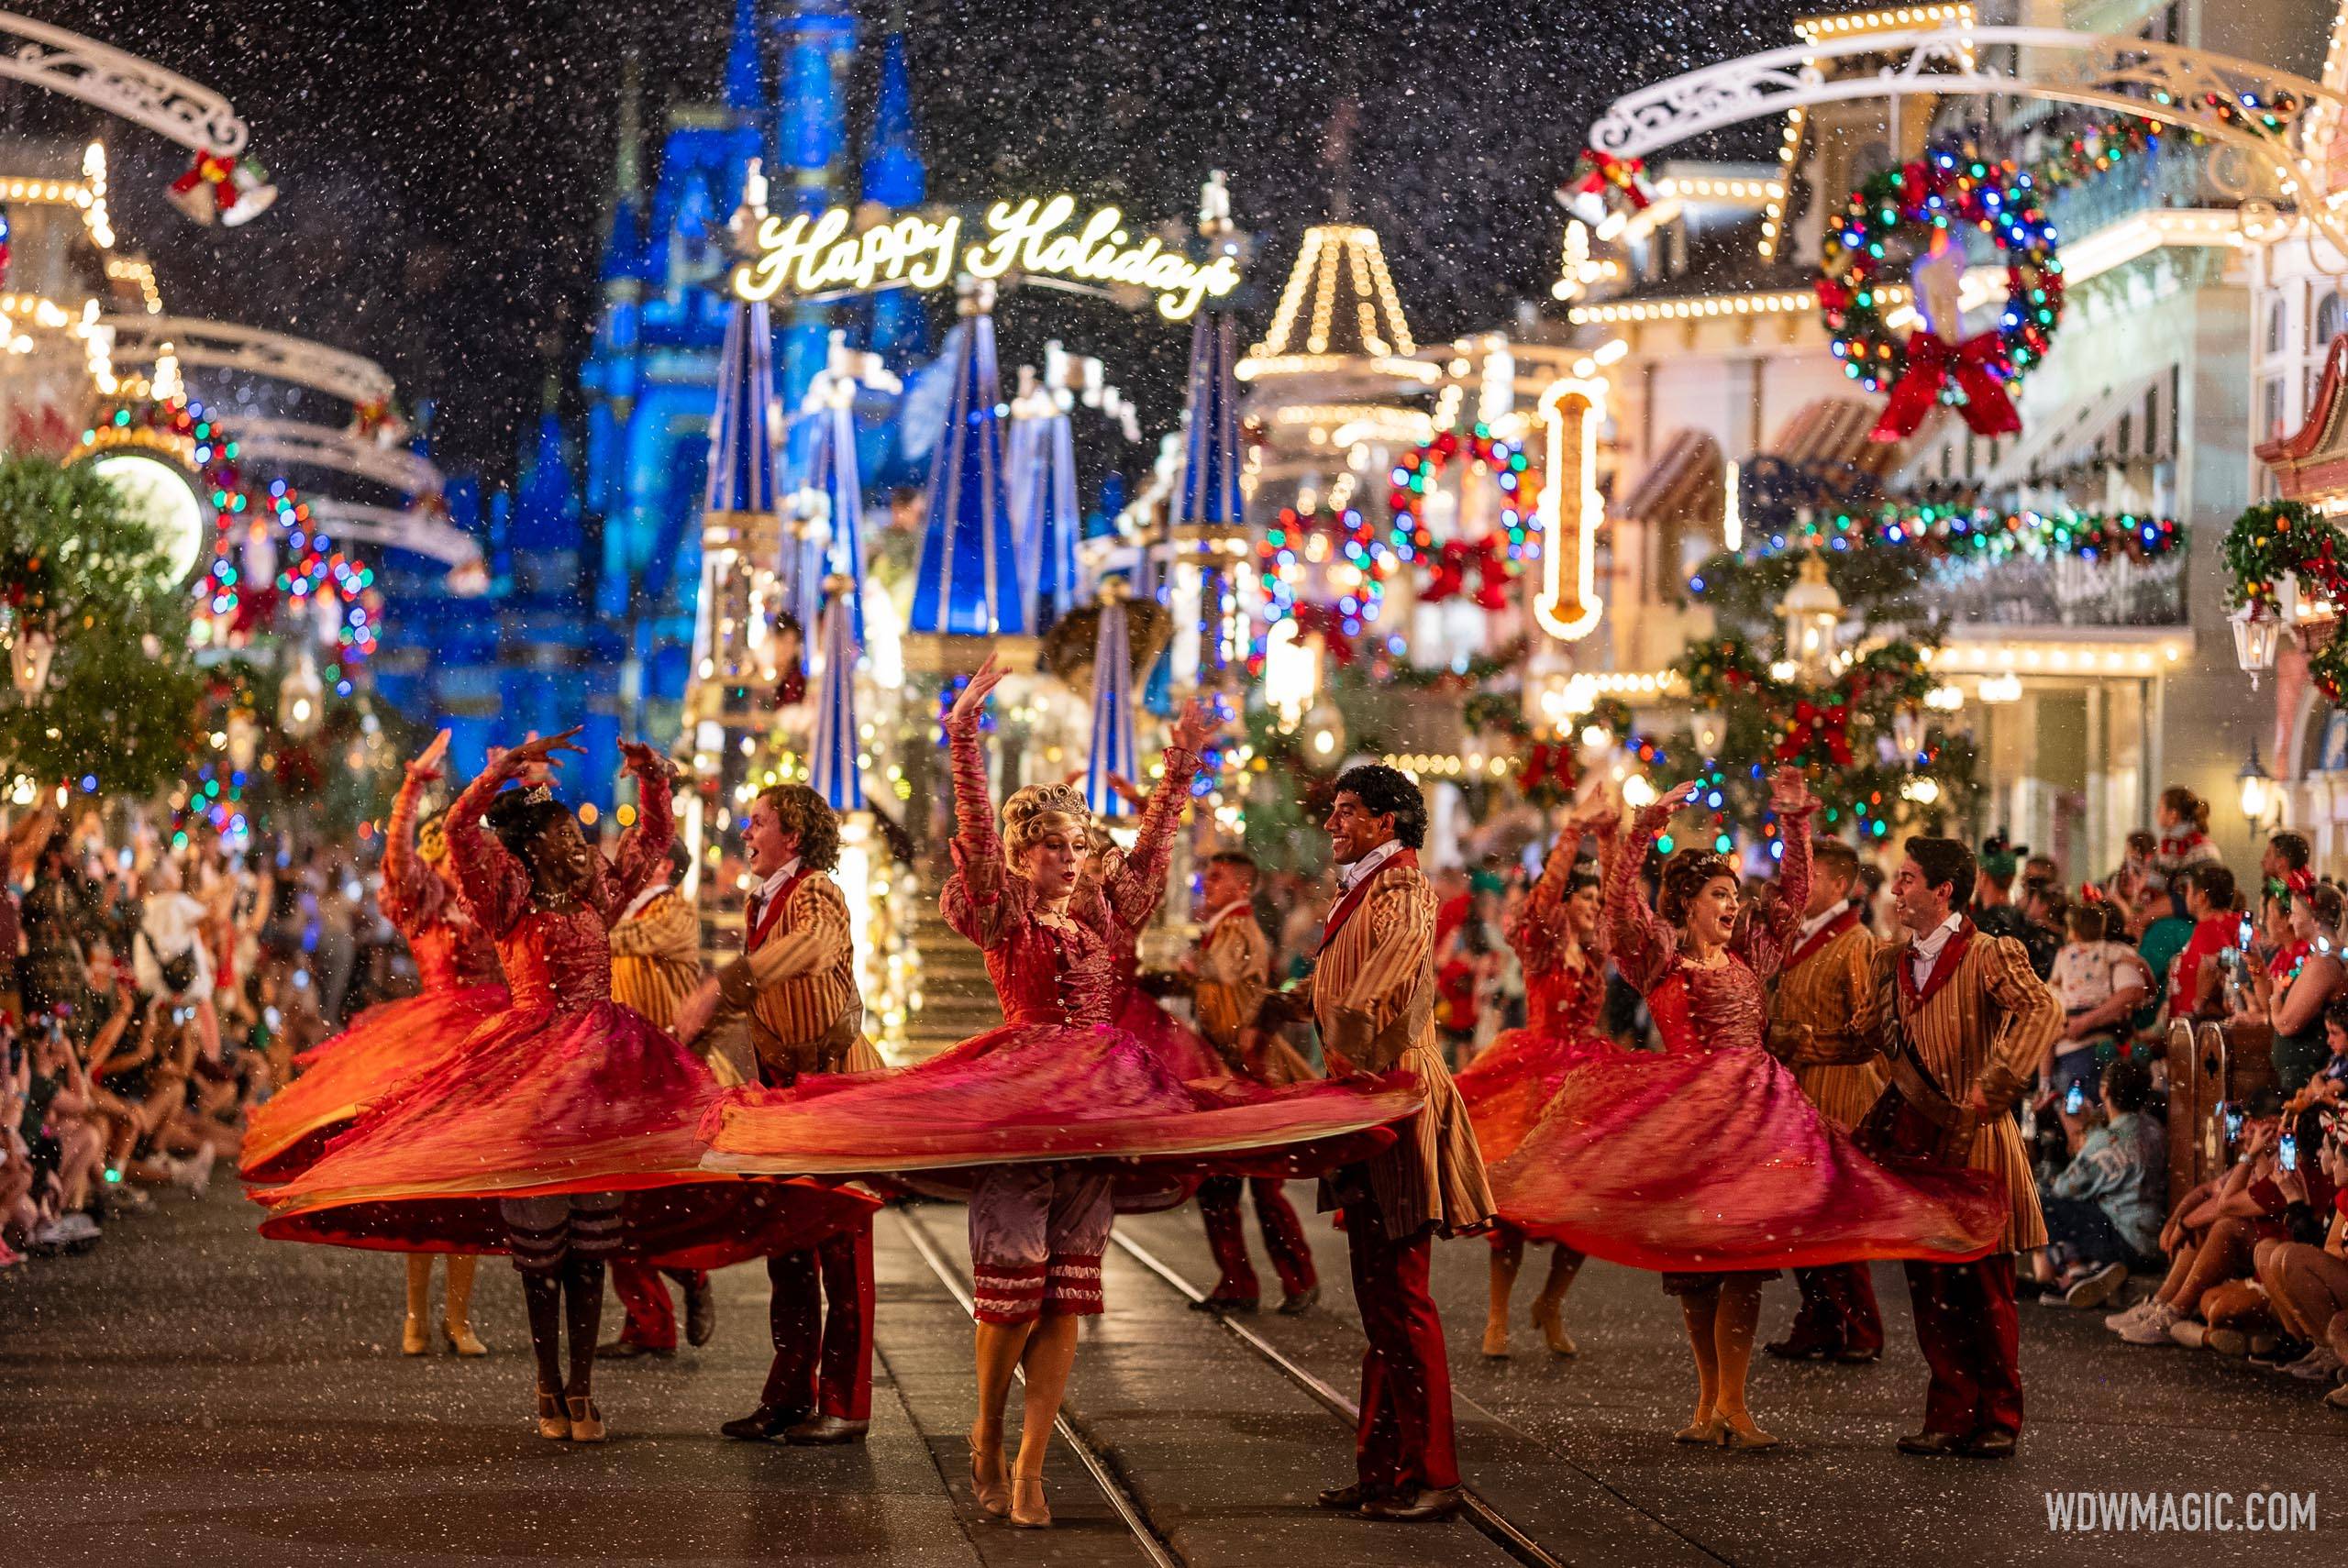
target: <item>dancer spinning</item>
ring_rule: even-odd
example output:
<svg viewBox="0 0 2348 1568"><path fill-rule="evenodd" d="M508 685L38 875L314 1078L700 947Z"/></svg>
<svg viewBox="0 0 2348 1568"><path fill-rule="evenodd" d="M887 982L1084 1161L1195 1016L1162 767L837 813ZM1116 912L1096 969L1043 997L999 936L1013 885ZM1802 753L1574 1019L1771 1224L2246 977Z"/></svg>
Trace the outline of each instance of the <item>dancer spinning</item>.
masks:
<svg viewBox="0 0 2348 1568"><path fill-rule="evenodd" d="M438 1065L460 1046L475 1026L509 1005L494 945L462 910L449 875L442 812L416 823L420 798L439 778L451 736L445 729L406 768L389 819L379 900L384 916L409 944L423 988L418 995L367 1010L346 1031L298 1057L299 1077L251 1113L242 1147L241 1173L249 1182L285 1181L316 1160L332 1136L404 1081ZM447 1257L443 1337L453 1352L471 1357L488 1353L471 1326L469 1310L477 1258L468 1253ZM407 1257L403 1353L411 1356L425 1353L432 1253L417 1251Z"/></svg>
<svg viewBox="0 0 2348 1568"><path fill-rule="evenodd" d="M824 798L805 785L784 784L762 790L749 809L745 834L750 874L762 879L747 904L744 953L702 986L681 1009L678 1032L690 1046L721 1011L748 1020L761 1084L786 1088L807 1074L878 1072L884 1065L864 1037L847 900L832 877L839 852L838 821ZM795 1445L861 1442L869 1428L874 1298L872 1237L869 1220L825 1240L818 1248L769 1257L772 1362L756 1409L720 1427L724 1435L740 1441L763 1441L779 1434Z"/></svg>
<svg viewBox="0 0 2348 1568"><path fill-rule="evenodd" d="M1581 844L1595 835L1601 867L1611 861L1620 823L1616 808L1602 798L1567 823L1505 934L1525 977L1527 1025L1497 1037L1456 1079L1486 1161L1494 1165L1512 1154L1552 1099L1567 1071L1611 1043L1600 1022L1605 994L1605 963L1600 928L1600 876L1576 864ZM1527 1240L1524 1232L1501 1218L1490 1231L1488 1320L1481 1346L1484 1356L1499 1360L1510 1354L1508 1309ZM1554 1355L1573 1356L1578 1349L1562 1323L1562 1304L1585 1256L1569 1244L1553 1243L1546 1278L1529 1314Z"/></svg>
<svg viewBox="0 0 2348 1568"><path fill-rule="evenodd" d="M508 780L578 750L569 732L511 749L460 794L448 813L447 834L458 888L472 918L498 944L514 1005L482 1026L435 1069L408 1080L292 1181L257 1195L275 1207L264 1235L402 1250L510 1251L521 1273L537 1374L537 1430L547 1438L596 1442L606 1431L591 1389L605 1259L628 1252L648 1262L707 1267L808 1245L871 1210L870 1199L803 1183L753 1187L699 1172L693 1127L718 1090L705 1067L642 1016L610 1001L609 922L660 867L671 837L668 770L646 745L622 747L640 790L638 823L621 842L616 866L585 842L574 815L542 784L500 793Z"/></svg>
<svg viewBox="0 0 2348 1568"><path fill-rule="evenodd" d="M1646 907L1639 876L1646 848L1699 786L1683 783L1642 812L1609 871L1604 907L1613 956L1624 976L1646 995L1667 1054L1609 1051L1569 1073L1546 1115L1494 1176L1503 1216L1534 1236L1555 1238L1611 1261L1663 1271L1665 1291L1680 1297L1700 1386L1694 1415L1678 1441L1741 1449L1770 1448L1778 1441L1755 1424L1744 1395L1761 1286L1778 1268L1911 1255L1977 1257L1996 1242L2004 1207L1986 1178L1938 1173L1897 1177L1874 1163L1811 1106L1789 1072L1764 1051L1764 981L1775 974L1810 891L1809 818L1817 807L1799 772L1785 767L1773 779L1771 800L1785 846L1777 900L1740 919L1737 873L1726 856L1689 847L1665 864L1658 909Z"/></svg>
<svg viewBox="0 0 2348 1568"><path fill-rule="evenodd" d="M1431 1236L1478 1230L1493 1213L1483 1163L1462 1101L1443 1062L1434 1021L1435 898L1416 863L1428 822L1424 800L1408 776L1384 765L1365 765L1340 774L1325 824L1340 870L1340 896L1324 923L1309 1000L1335 1077L1403 1067L1423 1084L1426 1101L1389 1151L1338 1171L1322 1186L1321 1207L1338 1209L1348 1242L1355 1297L1368 1342L1363 1364L1355 1483L1322 1491L1319 1505L1382 1519L1411 1522L1445 1519L1460 1504L1446 1351L1428 1283Z"/></svg>
<svg viewBox="0 0 2348 1568"><path fill-rule="evenodd" d="M1195 703L1177 721L1133 851L1080 899L1090 823L1080 793L1063 785L1024 787L1005 801L998 841L979 728L985 700L1002 674L991 659L968 681L947 717L958 813L957 866L941 900L947 922L980 947L1008 1022L903 1072L807 1077L792 1088L729 1090L705 1124L713 1167L810 1173L914 1172L968 1190L976 1303L979 1418L969 1436L973 1485L985 1510L1030 1528L1051 1522L1041 1483L1044 1459L1075 1355L1078 1318L1102 1311L1100 1260L1113 1221L1113 1180L1121 1176L1180 1202L1191 1184L1169 1177L1204 1163L1248 1174L1342 1156L1417 1106L1414 1088L1385 1083L1362 1090L1319 1083L1274 1091L1227 1078L1187 1086L1139 1041L1113 1026L1118 944L1161 896L1176 826L1212 726L1206 708ZM1026 1375L1021 1446L1005 1486L1003 1407L1014 1370Z"/></svg>
<svg viewBox="0 0 2348 1568"><path fill-rule="evenodd" d="M1792 1067L1802 1091L1828 1121L1846 1133L1855 1128L1881 1093L1884 1078L1873 1061L1880 1021L1878 991L1872 965L1881 944L1865 927L1851 897L1859 868L1856 852L1840 840L1821 838L1811 845L1812 889L1778 979L1771 1011L1771 1049ZM1869 1363L1880 1357L1884 1332L1867 1264L1854 1263L1795 1269L1802 1306L1787 1338L1764 1347L1775 1357L1795 1360L1826 1358L1844 1363Z"/></svg>
<svg viewBox="0 0 2348 1568"><path fill-rule="evenodd" d="M1251 907L1258 871L1255 860L1242 851L1224 851L1212 856L1203 874L1203 901L1208 912L1193 953L1184 959L1181 982L1188 988L1200 1030L1229 1072L1268 1086L1304 1081L1314 1076L1308 1065L1277 1037L1257 1032L1255 1020L1269 988L1270 947ZM1197 1310L1254 1312L1259 1305L1259 1285L1246 1246L1241 1203L1243 1196L1252 1194L1259 1227L1283 1292L1279 1312L1293 1316L1308 1311L1320 1296L1317 1275L1302 1225L1279 1177L1217 1175L1202 1183L1197 1198L1220 1274L1213 1291L1191 1304Z"/></svg>

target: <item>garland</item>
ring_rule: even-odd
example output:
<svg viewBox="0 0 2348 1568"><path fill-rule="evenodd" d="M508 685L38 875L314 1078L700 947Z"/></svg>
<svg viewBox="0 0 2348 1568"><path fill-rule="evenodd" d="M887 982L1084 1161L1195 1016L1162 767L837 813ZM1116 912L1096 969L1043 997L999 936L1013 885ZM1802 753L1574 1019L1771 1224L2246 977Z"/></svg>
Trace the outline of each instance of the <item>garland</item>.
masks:
<svg viewBox="0 0 2348 1568"><path fill-rule="evenodd" d="M1932 561L2001 561L2018 553L2034 560L2066 555L2088 560L2126 558L2141 565L2173 555L2186 545L2187 525L2177 520L2137 515L2024 511L2000 513L1991 509L1927 506L1885 506L1874 513L1838 512L1830 517L1804 515L1791 527L1759 539L1741 554L1746 562L1822 547L1835 551L1895 547L1914 552ZM1691 580L1691 590L1703 591L1701 578Z"/></svg>
<svg viewBox="0 0 2348 1568"><path fill-rule="evenodd" d="M1463 668L1444 667L1430 668L1381 661L1375 674L1381 684L1412 690L1450 691L1479 686L1485 681L1517 668L1526 657L1530 643L1522 635L1486 657L1469 658Z"/></svg>
<svg viewBox="0 0 2348 1568"><path fill-rule="evenodd" d="M2222 552L2232 580L2228 602L2254 614L2281 615L2283 580L2292 579L2335 605L2348 602L2348 537L2337 524L2300 502L2285 501L2254 505L2241 513L2228 532ZM2334 706L2348 705L2348 640L2337 635L2336 621L2331 629L2295 628L2306 655L2309 679Z"/></svg>
<svg viewBox="0 0 2348 1568"><path fill-rule="evenodd" d="M1474 602L1481 608L1497 611L1506 606L1506 584L1538 547L1530 543L1537 510L1538 479L1522 445L1494 433L1480 422L1467 431L1446 430L1401 456L1392 471L1389 496L1393 553L1401 559L1425 562L1431 574L1421 597L1434 603L1466 591L1470 568L1477 577ZM1492 474L1502 493L1501 528L1477 542L1447 541L1438 547L1424 522L1423 506L1430 489L1447 463L1463 457Z"/></svg>
<svg viewBox="0 0 2348 1568"><path fill-rule="evenodd" d="M1844 360L1845 374L1871 392L1888 390L1890 401L1872 435L1887 441L1912 435L1936 401L1957 407L1970 427L1984 435L2012 434L2021 427L2006 388L2046 353L2063 308L2063 282L2054 228L2040 207L2032 176L2008 161L1993 163L1940 146L1918 160L1875 174L1849 197L1842 222L1829 227L1815 288L1835 355ZM1955 342L1921 325L1903 343L1887 325L1879 279L1888 240L1905 230L1947 235L1960 222L1990 235L2007 259L2008 300L1995 328Z"/></svg>

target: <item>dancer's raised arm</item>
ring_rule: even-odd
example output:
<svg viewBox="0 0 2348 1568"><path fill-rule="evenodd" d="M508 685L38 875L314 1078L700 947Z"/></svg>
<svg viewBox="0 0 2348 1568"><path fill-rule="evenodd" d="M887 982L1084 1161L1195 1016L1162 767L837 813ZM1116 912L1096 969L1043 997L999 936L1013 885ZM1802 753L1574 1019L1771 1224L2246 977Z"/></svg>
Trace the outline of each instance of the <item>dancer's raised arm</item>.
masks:
<svg viewBox="0 0 2348 1568"><path fill-rule="evenodd" d="M1175 833L1200 766L1203 745L1214 732L1216 722L1213 708L1206 701L1193 698L1175 723L1162 758L1162 774L1148 798L1135 846L1102 887L1113 915L1128 932L1143 925L1164 895Z"/></svg>
<svg viewBox="0 0 2348 1568"><path fill-rule="evenodd" d="M638 894L666 874L674 836L670 776L666 761L651 747L639 742L619 743L627 772L638 781L637 820L622 837L613 861L603 903L607 923L612 923Z"/></svg>
<svg viewBox="0 0 2348 1568"><path fill-rule="evenodd" d="M1003 897L1006 869L996 827L996 808L991 795L980 726L987 697L1003 676L991 655L966 684L946 718L958 825L952 846L955 867L941 895L941 912L950 928L984 949L1000 944L1011 922Z"/></svg>
<svg viewBox="0 0 2348 1568"><path fill-rule="evenodd" d="M560 753L584 754L572 739L579 730L575 727L552 736L533 738L499 755L459 796L448 812L446 833L449 847L449 861L461 900L474 921L493 940L503 938L527 908L531 887L530 871L485 828L483 819L505 783L536 766L560 767Z"/></svg>
<svg viewBox="0 0 2348 1568"><path fill-rule="evenodd" d="M447 897L447 885L415 851L415 823L423 791L440 778L451 734L444 728L422 754L406 765L402 784L394 799L388 824L379 900L384 917L402 933L412 933L431 922Z"/></svg>
<svg viewBox="0 0 2348 1568"><path fill-rule="evenodd" d="M1603 931L1607 933L1611 952L1625 978L1643 993L1659 981L1668 969L1678 948L1679 933L1659 917L1649 902L1641 883L1640 871L1645 855L1673 814L1697 794L1698 782L1691 780L1679 784L1639 812L1629 833L1622 840L1605 878Z"/></svg>
<svg viewBox="0 0 2348 1568"><path fill-rule="evenodd" d="M1810 895L1812 876L1810 823L1820 803L1810 792L1805 777L1796 768L1786 767L1777 769L1771 783L1771 807L1777 817L1783 849L1775 896L1763 899L1742 920L1732 945L1764 981L1774 976L1792 949Z"/></svg>

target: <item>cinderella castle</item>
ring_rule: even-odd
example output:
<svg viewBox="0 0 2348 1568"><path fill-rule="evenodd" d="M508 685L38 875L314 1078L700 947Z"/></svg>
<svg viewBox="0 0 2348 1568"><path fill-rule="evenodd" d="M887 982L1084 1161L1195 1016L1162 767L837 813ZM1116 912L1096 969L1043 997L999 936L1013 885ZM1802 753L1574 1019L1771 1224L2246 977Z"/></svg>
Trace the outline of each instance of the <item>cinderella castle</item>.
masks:
<svg viewBox="0 0 2348 1568"><path fill-rule="evenodd" d="M632 63L624 99L595 332L579 371L584 426L559 416L559 387L550 382L543 413L525 441L517 484L482 505L477 487L452 480L447 497L454 524L488 529L493 576L488 599L405 602L406 642L426 657L383 660L379 681L394 704L452 728L459 767L478 766L487 746L530 730L551 732L585 720L588 756L573 772L572 788L589 798L608 795L621 735L671 728L689 677L703 496L727 316L728 226L757 160L779 210L815 212L860 202L903 212L925 201L903 32L892 19L880 41L869 123L858 148L847 108L866 56L848 0L737 1L718 101L670 106L655 152L648 146ZM841 333L847 346L877 355L896 385L862 391L856 405L864 494L881 498L923 480L946 398L921 296L892 289L850 303L803 304L775 315L771 353L782 408L797 409Z"/></svg>

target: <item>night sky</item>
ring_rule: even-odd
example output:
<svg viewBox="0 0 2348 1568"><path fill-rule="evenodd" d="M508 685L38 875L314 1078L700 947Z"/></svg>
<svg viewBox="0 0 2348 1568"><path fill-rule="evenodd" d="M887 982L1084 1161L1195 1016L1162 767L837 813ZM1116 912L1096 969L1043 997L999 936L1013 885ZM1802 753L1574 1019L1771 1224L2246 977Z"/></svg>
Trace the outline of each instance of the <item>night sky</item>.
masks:
<svg viewBox="0 0 2348 1568"><path fill-rule="evenodd" d="M26 11L153 59L224 92L254 127L254 149L283 188L274 209L238 231L197 228L160 198L186 155L147 132L115 122L116 227L155 259L171 310L273 326L371 354L392 369L405 402L437 399L442 465L510 471L518 425L536 414L551 354L572 365L593 323L594 274L613 165L622 57L632 46L643 60L648 127L666 104L714 94L733 0L678 0L659 7L606 0L217 0L192 9L99 0L57 0ZM1423 339L1507 322L1514 297L1546 291L1563 216L1549 198L1598 110L1620 92L1696 65L1791 41L1788 19L1812 8L1764 2L1726 16L1601 4L1351 4L1312 9L1188 0L1089 10L1080 0L919 0L906 7L915 105L935 199L980 199L1062 187L1150 218L1189 212L1206 168L1230 170L1238 219L1265 237L1255 271L1268 290L1287 270L1301 226L1326 217L1342 182L1355 219L1379 228L1412 322ZM1103 358L1160 429L1178 417L1181 328L1062 295L1005 309L1005 359L1035 358L1047 334ZM104 116L13 83L0 95L15 127L87 134ZM1756 122L1728 144L1686 151L1755 157L1774 147L1774 127ZM1358 105L1349 161L1330 159L1328 125L1346 98ZM859 8L875 40L887 6L871 0ZM869 79L854 108L860 139Z"/></svg>

